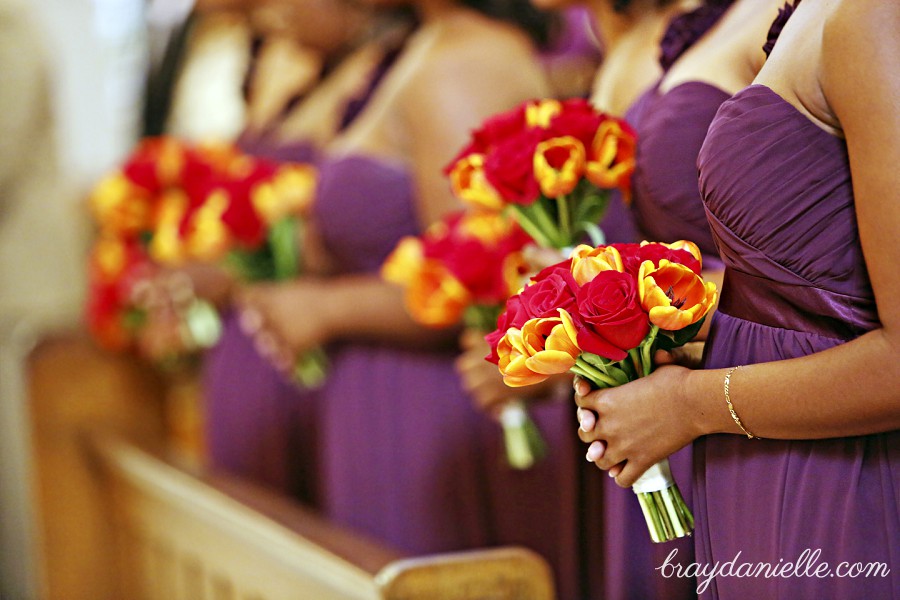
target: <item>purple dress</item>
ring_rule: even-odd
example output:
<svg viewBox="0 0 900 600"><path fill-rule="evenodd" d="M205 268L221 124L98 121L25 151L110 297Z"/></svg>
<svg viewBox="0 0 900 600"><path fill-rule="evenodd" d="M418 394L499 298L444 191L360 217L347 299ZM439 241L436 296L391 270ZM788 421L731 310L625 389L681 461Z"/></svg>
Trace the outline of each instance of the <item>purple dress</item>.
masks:
<svg viewBox="0 0 900 600"><path fill-rule="evenodd" d="M274 488L310 505L318 504L318 486L317 391L299 388L281 374L256 352L252 342L241 330L233 312L224 315L223 335L205 359L202 374L207 451L212 465ZM237 142L245 153L277 161L316 163L319 151L308 142L282 143L273 138L275 127L290 111L300 98L290 101L279 119L264 131L253 135L245 133ZM398 47L388 49L372 73L367 84L357 97L349 98L344 109L339 129L345 129L360 113L396 59L403 44L402 39Z"/></svg>
<svg viewBox="0 0 900 600"><path fill-rule="evenodd" d="M846 143L815 125L770 88L752 84L721 106L699 157L700 183L710 222L726 268L726 281L707 347L706 368L719 368L799 357L832 348L880 326L860 244ZM772 563L806 561L799 577L718 577L709 584L710 598L805 598L884 599L900 597L900 431L883 434L811 441L752 440L736 435L711 435L694 442L696 557L701 564L727 561ZM890 576L830 577L825 581L810 575L822 563L835 570L842 563L886 563ZM744 389L743 402L752 402L752 392Z"/></svg>
<svg viewBox="0 0 900 600"><path fill-rule="evenodd" d="M722 268L706 217L697 181L696 160L710 123L719 107L730 95L710 84L689 80L661 94L658 83L639 97L625 115L637 134L636 162L631 209L640 240L671 242L684 239L696 243L703 254L705 269ZM604 498L605 598L609 600L695 598L697 594L693 578L664 577L658 569L674 549L677 558L669 562L686 566L693 561L693 540L687 537L657 545L650 540L645 521L635 494L606 478ZM716 6L710 5L673 21L662 43L661 64L666 68L718 21L727 8L727 2ZM688 506L692 507L691 482L692 478L691 447L686 447L669 457L673 475Z"/></svg>
<svg viewBox="0 0 900 600"><path fill-rule="evenodd" d="M252 340L241 331L235 313L229 312L223 316L223 333L218 343L205 357L202 375L206 438L209 462L214 466L281 491L309 504L316 504L316 485L315 391L301 389L279 372L255 350ZM313 162L315 150L308 144L275 145L261 141L241 141L242 151L278 161Z"/></svg>
<svg viewBox="0 0 900 600"><path fill-rule="evenodd" d="M457 348L430 351L408 350L386 344L355 342L336 343L330 350L331 366L328 380L319 395L322 486L322 508L330 519L373 536L401 550L416 554L450 551L487 545L490 541L484 492L485 468L479 445L479 430L484 421L462 389L454 367ZM326 247L347 274L375 274L402 236L419 234L412 183L406 168L367 157L354 155L321 161L319 190L313 212Z"/></svg>

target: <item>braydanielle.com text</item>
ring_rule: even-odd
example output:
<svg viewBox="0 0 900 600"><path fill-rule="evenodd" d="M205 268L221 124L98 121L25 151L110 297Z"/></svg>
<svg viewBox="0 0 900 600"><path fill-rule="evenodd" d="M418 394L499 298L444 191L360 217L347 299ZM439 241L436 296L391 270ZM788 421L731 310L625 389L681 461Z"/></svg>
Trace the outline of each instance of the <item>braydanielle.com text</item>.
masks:
<svg viewBox="0 0 900 600"><path fill-rule="evenodd" d="M702 595L714 578L721 577L753 578L757 577L770 578L813 577L822 579L834 577L845 578L870 577L886 577L891 573L887 563L875 562L866 563L841 561L833 568L828 562L820 561L821 549L805 549L796 560L787 562L782 558L775 563L767 562L740 562L741 552L739 551L732 560L712 564L690 563L686 565L672 564L679 551L673 548L661 566L655 568L665 578L676 577L683 578L696 577L698 582L697 593Z"/></svg>

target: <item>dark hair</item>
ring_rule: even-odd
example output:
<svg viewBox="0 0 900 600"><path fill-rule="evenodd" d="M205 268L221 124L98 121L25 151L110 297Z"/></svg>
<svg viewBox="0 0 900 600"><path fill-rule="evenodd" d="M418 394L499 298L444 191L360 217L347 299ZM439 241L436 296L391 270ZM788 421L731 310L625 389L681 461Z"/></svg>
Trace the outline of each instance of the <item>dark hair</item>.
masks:
<svg viewBox="0 0 900 600"><path fill-rule="evenodd" d="M561 24L557 15L548 11L543 11L534 7L529 0L461 0L461 4L490 17L517 25L526 32L539 47L547 46L555 33L559 30Z"/></svg>

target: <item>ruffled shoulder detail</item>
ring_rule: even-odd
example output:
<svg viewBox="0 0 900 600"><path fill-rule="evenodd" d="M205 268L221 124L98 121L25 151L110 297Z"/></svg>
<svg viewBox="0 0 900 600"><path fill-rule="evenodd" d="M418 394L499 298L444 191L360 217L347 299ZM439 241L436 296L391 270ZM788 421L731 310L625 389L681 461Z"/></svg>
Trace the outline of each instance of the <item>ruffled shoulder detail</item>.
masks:
<svg viewBox="0 0 900 600"><path fill-rule="evenodd" d="M673 18L660 43L660 64L664 71L668 71L675 61L709 30L713 27L732 4L734 0L709 0L700 7L690 12L679 15Z"/></svg>
<svg viewBox="0 0 900 600"><path fill-rule="evenodd" d="M786 2L783 8L779 9L778 15L771 25L767 36L767 40L762 49L768 58L781 32L796 8L800 4L801 0L794 0L794 3Z"/></svg>

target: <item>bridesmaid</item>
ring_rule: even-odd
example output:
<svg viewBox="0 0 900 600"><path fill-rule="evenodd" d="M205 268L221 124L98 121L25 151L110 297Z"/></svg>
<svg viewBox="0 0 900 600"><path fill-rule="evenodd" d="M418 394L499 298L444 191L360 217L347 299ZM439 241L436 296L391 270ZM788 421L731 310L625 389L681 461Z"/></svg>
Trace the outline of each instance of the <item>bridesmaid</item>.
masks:
<svg viewBox="0 0 900 600"><path fill-rule="evenodd" d="M416 325L404 311L399 289L379 279L380 264L402 236L415 234L457 206L441 169L468 139L469 130L491 115L549 92L533 40L544 40L549 21L523 2L416 0L411 5L421 23L359 117L329 147L321 166L320 192L315 203L315 222L332 265L322 265L321 275L282 286L261 286L246 293L244 306L262 316L263 330L280 343L270 354L275 362L287 363L294 353L318 344L330 344L331 374L319 397L323 507L328 517L366 532L413 554L446 551L492 544L494 539L485 506L485 471L477 434L480 420L453 371L457 332L435 332Z"/></svg>
<svg viewBox="0 0 900 600"><path fill-rule="evenodd" d="M316 9L318 28L333 32L343 26L343 36L319 37L299 13L281 20L274 31L268 20L256 18L257 2L243 2L248 21L255 23L257 35L269 40L280 38L294 40L321 55L328 68L325 77L312 89L284 87L265 65L270 54L257 53L258 65L250 69L244 86L252 118L237 142L245 152L277 160L303 162L314 161L320 147L351 123L382 78L410 27L410 18L395 11L385 11L372 16L371 10L328 0L306 0L266 6L294 6L306 11ZM260 482L312 505L317 502L315 431L315 390L302 390L258 353L251 338L243 330L231 305L236 286L222 270L194 264L186 269L198 294L216 302L224 312L224 331L217 345L206 355L203 365L204 424L209 460L212 465Z"/></svg>
<svg viewBox="0 0 900 600"><path fill-rule="evenodd" d="M558 578L560 598L611 598L609 584L630 577L629 585L637 597L652 598L644 582L654 573L648 555L650 543L627 544L628 536L616 537L617 546L604 549L604 517L622 521L622 511L604 511L604 480L583 459L583 449L572 436L570 380L514 390L504 385L495 366L483 360L489 350L481 335L467 331L461 339L465 350L456 363L461 379L479 410L487 414L498 413L504 403L527 394L530 412L548 444L547 456L525 472L506 468L501 428L491 420L484 429L488 467L492 469L488 484L492 521L500 543L526 545L548 558ZM594 0L581 5L590 15L599 41L605 49L605 59L593 79L591 103L607 112L621 115L645 91L657 81L662 72L658 63L659 42L671 17L680 9L678 3L659 3L655 0L622 1ZM608 241L625 242L639 241L632 216L620 197L615 196L602 226ZM556 0L533 0L534 5L547 10L573 10L568 2ZM638 508L639 523L628 533L632 537L644 536L645 524ZM683 582L671 582L683 588Z"/></svg>
<svg viewBox="0 0 900 600"><path fill-rule="evenodd" d="M682 239L692 240L702 249L706 277L721 284L722 266L701 201L696 169L697 156L717 108L734 92L750 82L766 58L759 44L777 10L778 0L709 0L700 7L674 18L663 35L659 56L661 75L632 105L625 116L637 133L636 166L632 184L633 196L631 211L641 239L671 242ZM645 534L646 524L634 494L605 481L605 515L606 599L643 598L688 598L697 596L692 579L665 578L658 569L672 550L677 550L677 564L687 565L693 561L693 542L689 537L663 544L653 544ZM686 448L669 457L673 474L689 506L691 506L691 448ZM585 414L584 423L589 429L593 414Z"/></svg>
<svg viewBox="0 0 900 600"><path fill-rule="evenodd" d="M900 80L900 10L895 4L866 0L805 0L785 26L781 17L770 38L782 37L752 85L732 96L718 111L699 156L701 191L715 239L726 266L724 290L706 347L705 371L670 366L623 388L590 393L577 383L576 403L601 415L581 435L600 469L608 469L619 485L627 488L651 464L696 439L694 457L697 562L701 566L734 561L737 573L741 564L806 562L786 576L733 577L726 572L697 582L714 598L900 598L900 395L900 366L888 358L896 345L900 317L887 299L900 285L893 268L900 217L897 206L900 123L896 106ZM863 575L847 576L848 564L862 567Z"/></svg>

